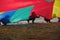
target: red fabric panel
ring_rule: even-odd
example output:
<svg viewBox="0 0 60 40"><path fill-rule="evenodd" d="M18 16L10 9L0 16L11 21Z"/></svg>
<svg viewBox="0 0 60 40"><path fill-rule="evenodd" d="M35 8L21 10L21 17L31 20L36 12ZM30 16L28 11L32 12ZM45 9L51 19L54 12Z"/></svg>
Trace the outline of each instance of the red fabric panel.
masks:
<svg viewBox="0 0 60 40"><path fill-rule="evenodd" d="M25 7L30 6L36 3L38 3L37 0L36 1L32 0L0 0L0 11L4 11L13 10Z"/></svg>
<svg viewBox="0 0 60 40"><path fill-rule="evenodd" d="M51 19L52 17L52 12L53 8L54 0L51 1L53 2L48 2L45 0L39 0L39 3L38 4L34 4L35 6L35 8L33 9L38 17L38 15L41 16L42 16L48 19Z"/></svg>

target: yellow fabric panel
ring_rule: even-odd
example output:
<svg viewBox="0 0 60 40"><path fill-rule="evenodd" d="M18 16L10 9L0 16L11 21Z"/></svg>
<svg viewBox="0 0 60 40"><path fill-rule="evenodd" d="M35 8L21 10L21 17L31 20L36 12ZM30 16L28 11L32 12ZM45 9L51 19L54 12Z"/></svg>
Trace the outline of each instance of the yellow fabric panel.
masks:
<svg viewBox="0 0 60 40"><path fill-rule="evenodd" d="M55 2L53 8L53 16L56 15L56 17L60 17L60 0L55 0Z"/></svg>
<svg viewBox="0 0 60 40"><path fill-rule="evenodd" d="M0 14L3 14L5 12L0 12Z"/></svg>

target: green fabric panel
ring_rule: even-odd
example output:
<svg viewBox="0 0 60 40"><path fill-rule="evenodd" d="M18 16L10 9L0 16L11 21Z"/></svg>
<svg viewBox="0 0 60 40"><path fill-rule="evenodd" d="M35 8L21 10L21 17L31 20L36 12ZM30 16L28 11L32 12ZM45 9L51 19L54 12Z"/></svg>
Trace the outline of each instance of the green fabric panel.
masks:
<svg viewBox="0 0 60 40"><path fill-rule="evenodd" d="M12 17L11 16L10 22L15 22L25 20L29 19L30 14L32 9L33 9L33 6L30 6L25 8L19 9L18 9Z"/></svg>

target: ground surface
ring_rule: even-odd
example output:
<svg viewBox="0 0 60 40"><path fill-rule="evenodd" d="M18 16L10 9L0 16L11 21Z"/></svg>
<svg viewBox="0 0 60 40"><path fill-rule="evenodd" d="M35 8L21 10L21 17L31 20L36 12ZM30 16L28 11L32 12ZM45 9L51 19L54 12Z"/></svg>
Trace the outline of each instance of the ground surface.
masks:
<svg viewBox="0 0 60 40"><path fill-rule="evenodd" d="M60 23L43 23L39 24L37 23L35 24L28 24L16 25L12 25L4 26L0 26L0 40L60 40Z"/></svg>

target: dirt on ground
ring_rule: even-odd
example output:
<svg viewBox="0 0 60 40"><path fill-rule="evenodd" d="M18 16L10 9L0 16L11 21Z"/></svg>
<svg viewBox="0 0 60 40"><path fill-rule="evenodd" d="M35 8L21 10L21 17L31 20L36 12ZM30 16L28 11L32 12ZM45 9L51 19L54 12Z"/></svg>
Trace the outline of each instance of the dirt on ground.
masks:
<svg viewBox="0 0 60 40"><path fill-rule="evenodd" d="M36 24L26 24L14 25L0 26L0 40L60 40L60 23L40 23L42 24L38 23L34 23Z"/></svg>

